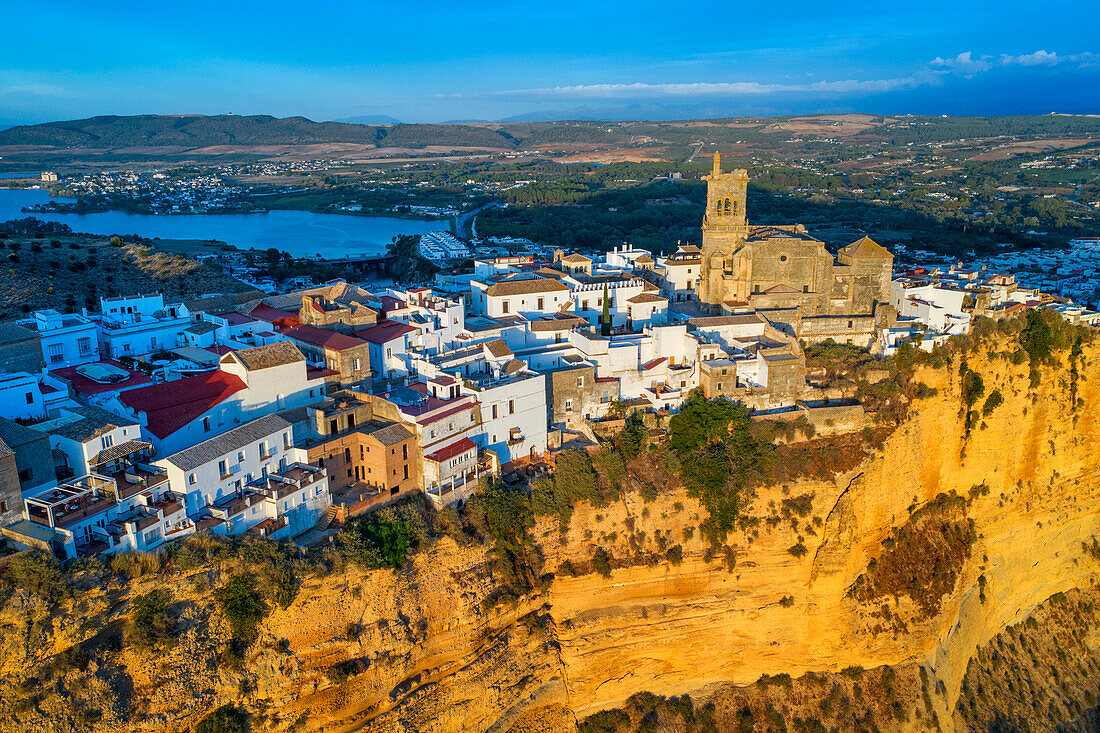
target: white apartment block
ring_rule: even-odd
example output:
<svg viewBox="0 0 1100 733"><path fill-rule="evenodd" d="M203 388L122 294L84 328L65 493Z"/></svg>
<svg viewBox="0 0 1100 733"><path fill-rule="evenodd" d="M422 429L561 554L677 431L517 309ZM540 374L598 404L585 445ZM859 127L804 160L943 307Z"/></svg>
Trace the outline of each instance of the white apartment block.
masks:
<svg viewBox="0 0 1100 733"><path fill-rule="evenodd" d="M137 357L187 344L185 333L192 323L189 310L183 303L165 304L162 294L151 294L101 299L101 314L84 314L99 324L100 351L105 357L118 358L124 356Z"/></svg>
<svg viewBox="0 0 1100 733"><path fill-rule="evenodd" d="M41 339L42 351L47 370L61 368L99 361L100 357L100 347L96 324L89 318L76 314L62 314L52 308L34 312L34 318L23 324L39 333Z"/></svg>

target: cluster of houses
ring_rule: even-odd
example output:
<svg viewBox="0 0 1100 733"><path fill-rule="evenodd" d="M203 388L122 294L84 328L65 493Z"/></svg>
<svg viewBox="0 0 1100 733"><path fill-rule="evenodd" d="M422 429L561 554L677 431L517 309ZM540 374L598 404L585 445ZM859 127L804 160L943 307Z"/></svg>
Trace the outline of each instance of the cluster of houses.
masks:
<svg viewBox="0 0 1100 733"><path fill-rule="evenodd" d="M716 198L709 226L720 235L702 248L684 244L664 258L627 245L595 258L558 251L544 258L528 255L478 259L469 274L444 276L434 287L367 289L344 281L263 297L224 295L171 303L158 293L101 299L99 312L38 311L22 322L0 324L0 529L10 546L46 548L61 557L149 550L196 532L292 538L304 546L325 539L337 519L374 509L416 491L440 508L466 499L484 477L532 475L552 468L553 452L567 445L593 445L602 431L630 412L675 412L695 389L709 398L726 397L779 420L828 412L824 425L861 425L862 409L807 377L805 345L832 337L887 354L906 342L926 348L968 328L973 314L1002 315L1038 305L1063 309L1065 317L1095 324L1097 316L1017 286L1012 276L959 269L902 271L880 283L879 272L890 255L868 239L842 249L836 260L800 228L758 230L738 222L732 198ZM862 302L859 287L889 292ZM723 298L716 304L699 297L708 292Z"/></svg>

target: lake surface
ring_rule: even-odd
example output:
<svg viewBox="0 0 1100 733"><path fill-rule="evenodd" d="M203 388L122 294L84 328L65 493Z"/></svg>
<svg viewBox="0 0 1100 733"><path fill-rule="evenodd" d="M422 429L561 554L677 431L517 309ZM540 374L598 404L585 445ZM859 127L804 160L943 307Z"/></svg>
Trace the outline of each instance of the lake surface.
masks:
<svg viewBox="0 0 1100 733"><path fill-rule="evenodd" d="M198 214L166 215L143 215L112 211L88 214L24 213L22 207L48 202L51 198L45 190L0 189L0 222L29 216L68 224L74 231L104 235L119 234L137 234L146 238L213 240L223 241L242 249L256 248L263 250L273 247L297 257L319 257L329 259L382 253L393 237L399 234L417 234L450 229L448 220L428 221L398 218L323 214L301 211L273 211L263 214L202 215Z"/></svg>

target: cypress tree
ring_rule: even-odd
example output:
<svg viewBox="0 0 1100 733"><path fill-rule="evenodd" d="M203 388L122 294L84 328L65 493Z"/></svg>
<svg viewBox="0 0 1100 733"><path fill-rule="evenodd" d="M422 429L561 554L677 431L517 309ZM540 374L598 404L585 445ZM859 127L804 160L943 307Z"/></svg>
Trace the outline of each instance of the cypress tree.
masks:
<svg viewBox="0 0 1100 733"><path fill-rule="evenodd" d="M610 307L608 295L608 288L605 282L603 292L603 308L601 324L601 334L604 336L611 336L611 322Z"/></svg>

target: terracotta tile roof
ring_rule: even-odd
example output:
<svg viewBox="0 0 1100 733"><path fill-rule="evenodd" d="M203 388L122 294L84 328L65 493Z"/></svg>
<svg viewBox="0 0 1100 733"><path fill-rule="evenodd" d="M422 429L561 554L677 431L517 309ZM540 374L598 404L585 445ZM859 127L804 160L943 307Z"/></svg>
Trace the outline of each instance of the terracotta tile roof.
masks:
<svg viewBox="0 0 1100 733"><path fill-rule="evenodd" d="M168 456L164 460L185 471L189 471L233 453L252 443L291 427L291 423L277 414L270 414L240 425L190 447Z"/></svg>
<svg viewBox="0 0 1100 733"><path fill-rule="evenodd" d="M578 263L590 263L594 260L579 253L570 253L561 257L561 262Z"/></svg>
<svg viewBox="0 0 1100 733"><path fill-rule="evenodd" d="M214 324L206 321L200 321L193 324L186 329L186 332L198 335L210 333L216 330L218 328Z"/></svg>
<svg viewBox="0 0 1100 733"><path fill-rule="evenodd" d="M866 235L843 248L842 251L849 256L856 257L874 259L884 259L891 256L890 252Z"/></svg>
<svg viewBox="0 0 1100 733"><path fill-rule="evenodd" d="M627 302L634 304L647 303L668 302L668 298L650 293L644 292L640 294L627 299Z"/></svg>
<svg viewBox="0 0 1100 733"><path fill-rule="evenodd" d="M272 307L261 302L248 312L248 315L255 319L264 321L274 324L287 319L297 319L298 314L293 312Z"/></svg>
<svg viewBox="0 0 1100 733"><path fill-rule="evenodd" d="M255 319L235 311L228 311L221 313L215 314L217 317L225 319L229 325L233 326L253 322Z"/></svg>
<svg viewBox="0 0 1100 733"><path fill-rule="evenodd" d="M531 294L562 291L569 292L569 287L561 282L543 277L501 281L488 287L485 292L489 296L505 296Z"/></svg>
<svg viewBox="0 0 1100 733"><path fill-rule="evenodd" d="M764 291L765 294L792 294L802 292L786 284L782 283L771 287Z"/></svg>
<svg viewBox="0 0 1100 733"><path fill-rule="evenodd" d="M440 449L430 454L425 455L425 460L430 460L437 463L445 461L472 450L476 450L477 446L468 438L464 438L451 445Z"/></svg>
<svg viewBox="0 0 1100 733"><path fill-rule="evenodd" d="M366 342L359 338L333 331L308 325L299 325L283 332L288 338L335 351L340 351L364 345Z"/></svg>
<svg viewBox="0 0 1100 733"><path fill-rule="evenodd" d="M702 317L689 319L688 323L693 326L701 328L709 328L738 325L764 324L765 320L759 315L755 313L746 313L726 316Z"/></svg>
<svg viewBox="0 0 1100 733"><path fill-rule="evenodd" d="M145 441L133 440L129 440L118 445L112 446L97 453L88 461L89 465L94 466L98 466L104 463L121 458L142 450L148 450L152 448L151 444Z"/></svg>
<svg viewBox="0 0 1100 733"><path fill-rule="evenodd" d="M416 330L414 327L396 321L384 320L371 327L354 332L358 338L375 344L385 344Z"/></svg>
<svg viewBox="0 0 1100 733"><path fill-rule="evenodd" d="M305 361L303 354L292 342L282 341L277 343L259 346L230 352L225 358L231 358L237 360L249 371L253 371Z"/></svg>
<svg viewBox="0 0 1100 733"><path fill-rule="evenodd" d="M48 431L51 434L71 439L82 443L119 427L133 426L137 424L132 419L120 417L108 411L96 406L86 405L64 408L69 412L79 415L80 419L61 425Z"/></svg>
<svg viewBox="0 0 1100 733"><path fill-rule="evenodd" d="M642 369L646 371L650 370L658 366L666 360L666 357L659 357L648 362L643 365Z"/></svg>
<svg viewBox="0 0 1100 733"><path fill-rule="evenodd" d="M513 356L513 352L505 343L502 339L494 339L494 340L487 342L483 345L494 358L504 358Z"/></svg>
<svg viewBox="0 0 1100 733"><path fill-rule="evenodd" d="M582 318L574 316L545 318L530 321L528 326L531 331L536 332L541 332L567 330L577 327L585 327L589 323Z"/></svg>
<svg viewBox="0 0 1100 733"><path fill-rule="evenodd" d="M121 393L120 400L134 411L146 413L147 418L147 429L155 436L164 439L247 386L244 382L234 375L219 370L174 381L146 386Z"/></svg>
<svg viewBox="0 0 1100 733"><path fill-rule="evenodd" d="M370 431L370 435L378 440L384 445L393 445L400 443L413 437L415 435L402 425L398 423L393 423L375 430Z"/></svg>

